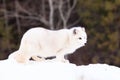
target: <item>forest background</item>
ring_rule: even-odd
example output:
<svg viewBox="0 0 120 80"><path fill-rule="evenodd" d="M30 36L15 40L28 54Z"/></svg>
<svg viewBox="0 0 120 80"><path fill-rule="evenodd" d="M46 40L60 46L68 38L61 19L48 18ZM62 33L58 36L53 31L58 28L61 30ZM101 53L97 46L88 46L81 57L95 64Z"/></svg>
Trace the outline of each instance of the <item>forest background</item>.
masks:
<svg viewBox="0 0 120 80"><path fill-rule="evenodd" d="M82 65L94 63L104 63L112 65L119 66L120 68L120 0L0 0L0 60L2 60L7 59L10 54L18 49L19 47L22 36L27 30L33 27L36 27L41 26L48 29L55 30L61 29L64 28L70 28L76 26L82 26L86 28L86 31L88 36L88 40L87 45L77 50L74 54L68 55L68 59L69 59L71 63L74 63L78 65Z"/></svg>

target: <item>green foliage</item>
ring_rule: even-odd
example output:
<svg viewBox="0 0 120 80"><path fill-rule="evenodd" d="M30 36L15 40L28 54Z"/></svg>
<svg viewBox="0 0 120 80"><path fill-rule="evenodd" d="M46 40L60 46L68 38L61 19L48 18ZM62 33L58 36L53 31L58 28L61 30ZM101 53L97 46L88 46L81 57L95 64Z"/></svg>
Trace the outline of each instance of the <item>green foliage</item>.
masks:
<svg viewBox="0 0 120 80"><path fill-rule="evenodd" d="M12 41L14 38L12 34L12 26L5 26L5 22L4 19L0 19L0 45L1 43L0 48L0 59L2 59L6 58L5 54L6 55L10 54L7 52L12 51L13 48L14 50L16 46ZM4 56L3 57L3 55L4 55Z"/></svg>
<svg viewBox="0 0 120 80"><path fill-rule="evenodd" d="M120 44L119 38L118 40L120 31L118 26L120 26L119 21L120 23L120 15L119 17L120 10L119 8L120 4L120 0L79 0L78 9L78 13L80 17L81 18L84 25L88 25L85 27L89 30L87 30L88 36L88 44L87 50L91 49L91 51L87 53L93 54L92 62L94 63L99 62L103 62L111 64L116 64L117 66L120 62L120 56L117 55L120 55L120 51L119 42ZM112 60L111 58L112 56ZM101 59L102 57L102 61Z"/></svg>

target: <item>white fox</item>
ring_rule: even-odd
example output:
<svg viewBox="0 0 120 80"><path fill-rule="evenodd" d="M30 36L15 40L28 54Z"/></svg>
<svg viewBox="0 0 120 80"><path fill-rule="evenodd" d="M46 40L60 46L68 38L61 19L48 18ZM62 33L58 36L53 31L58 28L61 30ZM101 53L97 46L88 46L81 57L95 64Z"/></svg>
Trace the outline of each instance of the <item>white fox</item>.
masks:
<svg viewBox="0 0 120 80"><path fill-rule="evenodd" d="M47 57L56 56L56 60L62 61L64 62L68 60L65 60L64 55L73 53L75 50L83 46L84 46L87 41L87 35L84 28L82 27L74 27L70 29L53 30L49 30L44 28L38 27L37 28L33 28L29 30L23 35L20 46L19 50L16 51L9 56L9 58L14 58L17 62L21 63L25 63L25 62L29 61L30 58L32 58L36 61L40 61L44 59L46 58L44 57ZM41 57L38 57L39 56Z"/></svg>

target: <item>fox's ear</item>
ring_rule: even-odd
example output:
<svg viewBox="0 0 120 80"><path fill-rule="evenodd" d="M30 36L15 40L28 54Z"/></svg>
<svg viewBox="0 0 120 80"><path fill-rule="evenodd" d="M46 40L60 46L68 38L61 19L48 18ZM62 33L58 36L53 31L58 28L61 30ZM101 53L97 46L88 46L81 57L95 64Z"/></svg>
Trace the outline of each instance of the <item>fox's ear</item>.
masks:
<svg viewBox="0 0 120 80"><path fill-rule="evenodd" d="M85 28L84 27L80 28L83 30L81 31L85 31Z"/></svg>
<svg viewBox="0 0 120 80"><path fill-rule="evenodd" d="M73 28L73 33L74 35L79 34L80 31L85 31L85 28L84 27L80 27L78 28Z"/></svg>
<svg viewBox="0 0 120 80"><path fill-rule="evenodd" d="M75 36L78 32L78 30L76 29L75 30L74 28L73 33Z"/></svg>

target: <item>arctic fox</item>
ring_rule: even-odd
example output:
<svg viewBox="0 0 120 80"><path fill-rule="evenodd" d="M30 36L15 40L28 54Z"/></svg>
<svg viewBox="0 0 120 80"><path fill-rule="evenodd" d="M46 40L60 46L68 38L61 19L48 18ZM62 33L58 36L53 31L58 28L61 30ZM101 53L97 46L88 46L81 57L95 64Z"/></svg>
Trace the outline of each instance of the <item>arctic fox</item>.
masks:
<svg viewBox="0 0 120 80"><path fill-rule="evenodd" d="M29 61L30 58L32 58L36 61L40 61L45 59L47 57L56 56L56 60L63 61L63 62L67 61L64 57L64 55L73 53L75 50L83 46L84 46L87 41L87 35L85 31L85 28L81 27L74 27L70 29L51 30L50 30L43 28L39 27L35 27L37 28L33 28L29 30L23 35L19 49L10 55L9 58L14 58L17 62L21 63L25 63L25 62ZM39 56L41 57L38 57Z"/></svg>

